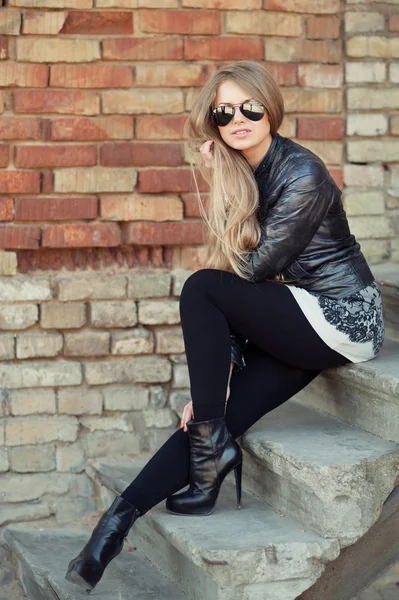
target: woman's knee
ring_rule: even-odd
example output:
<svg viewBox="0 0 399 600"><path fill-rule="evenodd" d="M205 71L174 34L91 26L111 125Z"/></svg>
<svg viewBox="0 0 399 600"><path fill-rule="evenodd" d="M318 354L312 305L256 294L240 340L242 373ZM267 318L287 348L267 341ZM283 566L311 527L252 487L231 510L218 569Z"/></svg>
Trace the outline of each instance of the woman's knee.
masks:
<svg viewBox="0 0 399 600"><path fill-rule="evenodd" d="M184 301L187 296L190 297L193 295L197 298L199 293L208 291L211 284L220 275L221 271L209 268L205 268L194 272L188 277L183 285L180 295L180 301Z"/></svg>

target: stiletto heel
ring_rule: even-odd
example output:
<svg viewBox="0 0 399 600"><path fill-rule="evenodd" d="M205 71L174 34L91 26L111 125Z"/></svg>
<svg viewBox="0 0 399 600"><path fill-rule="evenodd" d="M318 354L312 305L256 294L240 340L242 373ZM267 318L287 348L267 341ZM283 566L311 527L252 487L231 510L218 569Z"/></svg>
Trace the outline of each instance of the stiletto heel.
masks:
<svg viewBox="0 0 399 600"><path fill-rule="evenodd" d="M241 501L242 481L242 462L240 462L235 468L234 470L235 474L236 492L237 500L237 509L241 509L242 507Z"/></svg>

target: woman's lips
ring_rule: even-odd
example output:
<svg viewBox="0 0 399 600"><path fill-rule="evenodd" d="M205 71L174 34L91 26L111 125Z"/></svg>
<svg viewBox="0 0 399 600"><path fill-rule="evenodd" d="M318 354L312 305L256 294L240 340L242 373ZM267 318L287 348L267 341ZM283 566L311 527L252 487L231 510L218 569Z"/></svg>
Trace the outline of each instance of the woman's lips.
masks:
<svg viewBox="0 0 399 600"><path fill-rule="evenodd" d="M244 137L250 133L252 132L249 130L243 130L245 131L241 131L231 134L237 137Z"/></svg>

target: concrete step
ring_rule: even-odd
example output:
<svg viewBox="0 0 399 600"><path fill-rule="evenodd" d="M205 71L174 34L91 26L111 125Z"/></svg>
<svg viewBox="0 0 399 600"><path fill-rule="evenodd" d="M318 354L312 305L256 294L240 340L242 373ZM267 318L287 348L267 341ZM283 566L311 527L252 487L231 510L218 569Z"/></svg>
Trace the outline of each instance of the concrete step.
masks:
<svg viewBox="0 0 399 600"><path fill-rule="evenodd" d="M328 369L322 373L302 391L293 398L305 406L313 407L354 425L383 438L394 442L399 443L399 343L394 341L386 340L378 356L372 360L361 363L345 365L336 369Z"/></svg>
<svg viewBox="0 0 399 600"><path fill-rule="evenodd" d="M6 528L3 532L3 536L18 560L21 579L30 600L76 600L94 596L106 600L173 600L185 600L186 596L181 592L132 548L126 544L122 553L109 564L103 577L90 596L86 595L84 591L64 579L70 559L77 555L89 538L89 533L83 534L81 530L30 530Z"/></svg>
<svg viewBox="0 0 399 600"><path fill-rule="evenodd" d="M385 264L383 265L373 265L372 270L374 276L381 288L383 296L383 308L386 336L391 339L399 341L399 264Z"/></svg>
<svg viewBox="0 0 399 600"><path fill-rule="evenodd" d="M352 544L366 533L379 517L383 503L394 488L395 480L399 472L399 445L380 438L328 415L290 400L266 415L242 436L241 443L245 453L243 472L245 488L256 496L322 536L338 538L342 547Z"/></svg>
<svg viewBox="0 0 399 600"><path fill-rule="evenodd" d="M244 491L242 511L236 509L234 487L226 480L222 486L216 507L210 516L185 517L167 513L163 502L137 520L127 539L168 577L182 587L190 600L293 600L317 581L325 569L327 564L339 555L340 549L337 539L325 539L314 533L305 530L286 517L278 514L269 506ZM92 461L92 468L105 490L106 505L110 504L116 493L121 493L142 467L144 461L135 461L125 465Z"/></svg>

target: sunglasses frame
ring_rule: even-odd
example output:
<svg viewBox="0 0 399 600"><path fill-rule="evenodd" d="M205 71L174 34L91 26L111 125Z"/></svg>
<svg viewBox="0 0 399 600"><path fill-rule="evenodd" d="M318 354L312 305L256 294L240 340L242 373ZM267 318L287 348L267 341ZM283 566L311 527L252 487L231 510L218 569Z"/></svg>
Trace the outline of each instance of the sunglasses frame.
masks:
<svg viewBox="0 0 399 600"><path fill-rule="evenodd" d="M216 113L219 107L213 108L215 109L210 109L211 113L211 117L214 122L218 127L222 127L226 126L231 122L235 115L236 107L239 107L241 113L245 117L254 122L260 121L267 112L265 105L259 101L253 100L255 101L246 101L240 104L233 104L235 105L230 104L220 105L223 106L231 106L234 110L229 121L223 125L218 124L216 118ZM255 104L262 106L264 110L260 119L256 119L254 120L244 114L243 110L243 106L248 103Z"/></svg>

